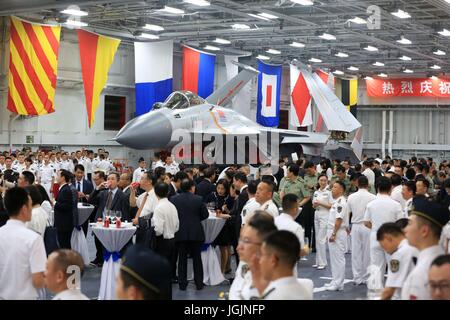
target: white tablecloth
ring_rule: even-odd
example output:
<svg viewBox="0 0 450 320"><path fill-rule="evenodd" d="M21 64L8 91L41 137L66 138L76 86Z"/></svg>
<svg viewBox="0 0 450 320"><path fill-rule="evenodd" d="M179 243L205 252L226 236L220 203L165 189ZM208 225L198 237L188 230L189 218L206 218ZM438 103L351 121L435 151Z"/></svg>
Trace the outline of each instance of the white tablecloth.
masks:
<svg viewBox="0 0 450 320"><path fill-rule="evenodd" d="M79 252L83 259L85 265L89 265L90 259L86 238L82 229L81 226L88 219L95 207L92 205L83 205L83 203L78 203L78 223L79 225L75 227L72 233L71 240L71 246L72 250Z"/></svg>
<svg viewBox="0 0 450 320"><path fill-rule="evenodd" d="M201 252L202 261L203 267L204 278L203 282L207 285L217 285L223 282L225 279L221 271L219 258L214 249L209 245L206 250ZM219 218L211 215L208 219L203 220L202 223L204 229L205 235L205 245L210 244L214 241L221 231L225 224L226 219Z"/></svg>
<svg viewBox="0 0 450 320"><path fill-rule="evenodd" d="M125 228L117 228L113 225L108 228L100 227L93 223L92 230L107 251L102 270L99 296L99 300L113 300L115 297L115 288L116 278L118 274L121 260L120 257L119 252L132 238L136 231L136 227L133 226Z"/></svg>

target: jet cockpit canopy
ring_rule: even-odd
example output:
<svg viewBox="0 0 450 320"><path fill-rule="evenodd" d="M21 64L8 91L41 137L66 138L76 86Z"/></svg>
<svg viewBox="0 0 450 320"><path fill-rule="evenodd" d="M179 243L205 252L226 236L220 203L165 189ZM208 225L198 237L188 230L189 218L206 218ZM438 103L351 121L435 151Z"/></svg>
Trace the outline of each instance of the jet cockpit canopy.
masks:
<svg viewBox="0 0 450 320"><path fill-rule="evenodd" d="M206 103L204 99L200 97L196 94L190 91L175 91L166 99L164 103L157 102L153 105L153 109L160 109L164 107L174 110L177 109L186 109L192 106L198 105Z"/></svg>

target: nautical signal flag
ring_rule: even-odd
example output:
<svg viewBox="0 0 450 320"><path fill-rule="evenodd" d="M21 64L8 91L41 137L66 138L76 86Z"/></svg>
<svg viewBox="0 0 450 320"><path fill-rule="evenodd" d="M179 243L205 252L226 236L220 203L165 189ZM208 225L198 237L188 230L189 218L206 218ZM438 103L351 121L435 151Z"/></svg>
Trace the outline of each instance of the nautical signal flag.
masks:
<svg viewBox="0 0 450 320"><path fill-rule="evenodd" d="M297 127L303 127L308 126L313 124L312 118L311 103L311 96L305 80L299 69L294 65L290 65L290 77L291 99L290 120L290 124Z"/></svg>
<svg viewBox="0 0 450 320"><path fill-rule="evenodd" d="M155 102L164 102L168 96L172 93L173 81L173 40L156 42L134 42L135 56L135 82L136 104L136 117L151 111Z"/></svg>
<svg viewBox="0 0 450 320"><path fill-rule="evenodd" d="M55 88L56 89L58 53L59 48L61 27L55 26L51 26L29 23L15 17L11 17L10 32L10 60L8 82L9 87L7 108L12 112L21 115L41 115L51 113L55 111L54 104Z"/></svg>
<svg viewBox="0 0 450 320"><path fill-rule="evenodd" d="M258 68L259 72L258 79L257 108L257 122L262 125L268 127L277 127L279 124L280 96L281 88L282 66L278 66L266 64L258 60Z"/></svg>
<svg viewBox="0 0 450 320"><path fill-rule="evenodd" d="M358 79L345 80L347 79L337 79L335 85L335 90L337 97L341 99L342 102L353 115L356 119L357 114L358 92Z"/></svg>
<svg viewBox="0 0 450 320"><path fill-rule="evenodd" d="M89 128L91 128L95 118L95 113L99 104L100 95L107 81L108 72L113 61L120 42L120 40L96 34L79 29L78 34L82 72L85 94Z"/></svg>
<svg viewBox="0 0 450 320"><path fill-rule="evenodd" d="M198 94L201 98L206 98L212 94L214 90L214 81L216 55L204 52L185 46L183 49L182 81L182 90L187 90Z"/></svg>

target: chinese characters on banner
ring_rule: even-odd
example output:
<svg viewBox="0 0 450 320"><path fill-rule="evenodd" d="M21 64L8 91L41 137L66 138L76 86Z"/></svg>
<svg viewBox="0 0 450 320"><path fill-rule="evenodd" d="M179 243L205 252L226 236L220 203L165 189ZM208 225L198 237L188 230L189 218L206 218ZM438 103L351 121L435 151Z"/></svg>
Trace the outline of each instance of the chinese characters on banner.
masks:
<svg viewBox="0 0 450 320"><path fill-rule="evenodd" d="M376 79L366 80L367 94L370 97L379 97L402 96L429 97L450 98L450 79L446 79L438 78L434 79L430 78L407 78L403 79Z"/></svg>

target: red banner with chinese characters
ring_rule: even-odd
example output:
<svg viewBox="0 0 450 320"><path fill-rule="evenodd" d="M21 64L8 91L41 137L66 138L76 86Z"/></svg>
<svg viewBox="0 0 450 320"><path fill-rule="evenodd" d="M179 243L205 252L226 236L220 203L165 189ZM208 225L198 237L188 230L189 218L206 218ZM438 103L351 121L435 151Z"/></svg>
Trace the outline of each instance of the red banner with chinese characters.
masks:
<svg viewBox="0 0 450 320"><path fill-rule="evenodd" d="M450 79L438 78L405 78L403 79L372 79L366 80L367 94L370 97L385 97L400 96L429 97L450 98Z"/></svg>

